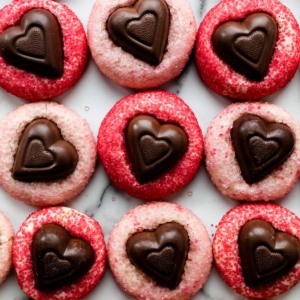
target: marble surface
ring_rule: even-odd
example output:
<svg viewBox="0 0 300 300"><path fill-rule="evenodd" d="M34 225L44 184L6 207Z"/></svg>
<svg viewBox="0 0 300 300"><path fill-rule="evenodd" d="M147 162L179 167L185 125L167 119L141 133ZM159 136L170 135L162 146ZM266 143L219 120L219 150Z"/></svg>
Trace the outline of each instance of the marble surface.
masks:
<svg viewBox="0 0 300 300"><path fill-rule="evenodd" d="M121 87L102 75L90 57L85 73L75 87L54 100L71 108L83 117L87 119L96 138L99 126L104 117L117 100L136 91ZM145 202L131 197L111 185L99 161L95 173L88 186L78 197L66 203L66 205L88 214L94 218L101 224L107 241L112 227L127 211L137 205ZM174 203L178 203L192 210L204 223L212 239L218 222L228 210L238 204L238 202L222 196L211 182L203 164L192 182L181 191L165 199ZM206 87L197 74L193 57L180 77L160 88L179 95L191 108L195 113L204 135L209 124L218 113L232 102L232 100L215 94ZM279 105L288 111L300 122L300 74L298 70L292 81L287 87L273 95L261 100ZM244 298L231 290L221 279L214 265L209 278L203 289L192 299L199 300L240 300ZM13 199L0 188L0 208L11 220L16 232L28 215L38 209ZM133 299L121 291L113 279L108 268L103 279L86 299L88 300L105 299ZM0 288L0 299L11 300L29 299L19 288L13 270ZM86 29L89 16L94 0L59 0L64 4L69 6L78 16ZM0 88L0 119L17 107L26 103L26 101L8 94ZM298 182L293 190L283 199L276 202L300 216L299 198L300 194L300 183ZM189 0L195 16L198 26L208 10L220 1L214 0ZM275 300L299 300L300 284ZM282 0L283 3L289 7L300 23L300 9L296 0ZM11 1L8 0L0 0L0 8Z"/></svg>

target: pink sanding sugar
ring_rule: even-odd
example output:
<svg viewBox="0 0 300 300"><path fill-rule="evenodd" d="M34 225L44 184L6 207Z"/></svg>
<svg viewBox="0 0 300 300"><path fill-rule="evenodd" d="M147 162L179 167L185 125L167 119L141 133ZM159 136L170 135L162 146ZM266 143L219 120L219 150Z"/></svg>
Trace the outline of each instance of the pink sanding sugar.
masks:
<svg viewBox="0 0 300 300"><path fill-rule="evenodd" d="M11 268L12 262L12 250L13 238L14 234L12 225L9 219L1 212L0 213L0 284L4 281L9 272Z"/></svg>
<svg viewBox="0 0 300 300"><path fill-rule="evenodd" d="M0 121L0 182L3 188L14 198L30 204L39 206L54 205L68 200L73 198L83 190L87 184L94 171L97 154L95 140L87 122L76 113L70 109L54 102L35 102L21 106L14 111L8 114L5 118ZM14 157L16 153L21 136L27 124L38 118L46 118L53 121L57 125L61 132L63 139L71 143L75 148L77 152L79 160L75 170L67 178L56 180L49 182L24 182L16 180L12 177L12 169L14 162Z"/></svg>
<svg viewBox="0 0 300 300"><path fill-rule="evenodd" d="M110 235L108 245L108 260L115 279L122 289L127 293L140 300L155 300L159 299L170 300L184 300L189 299L197 293L206 281L210 271L212 261L211 244L207 231L201 221L189 210L177 204L173 204L165 202L152 202L147 204L141 205L128 212L114 227ZM176 222L182 225L187 230L189 238L189 249L188 256L180 283L176 288L172 290L158 285L150 278L132 264L126 254L126 243L130 236L137 232L154 230L160 225L169 222Z"/></svg>
<svg viewBox="0 0 300 300"><path fill-rule="evenodd" d="M0 84L6 91L24 99L31 100L39 100L52 98L61 94L70 88L78 81L84 70L87 60L87 42L83 26L74 13L66 6L50 0L15 0L0 10L0 34L9 27L18 25L23 15L30 10L36 8L43 8L51 12L57 19L60 25L63 38L64 64L64 72L62 77L54 79L39 76L29 72L17 68L9 64L0 56Z"/></svg>
<svg viewBox="0 0 300 300"><path fill-rule="evenodd" d="M194 177L199 168L203 149L203 140L201 130L194 114L188 106L178 97L172 94L162 91L149 91L128 96L117 102L104 119L100 127L98 135L98 152L105 170L113 183L118 187L133 196L143 199L157 199L171 194L179 190L189 183ZM144 184L140 184L136 179L133 173L126 148L124 132L129 121L138 114L146 114L154 116L162 123L168 123L177 124L184 130L188 137L188 147L186 152L182 158L178 161L172 169L166 172L156 179Z"/></svg>
<svg viewBox="0 0 300 300"><path fill-rule="evenodd" d="M284 87L293 77L298 67L300 58L300 36L299 25L289 9L282 4L277 0L230 0L226 1L222 1L213 8L205 17L198 31L196 45L196 62L200 75L207 86L217 93L234 98L241 99L256 99L261 98L276 92ZM257 82L249 80L244 76L236 72L220 58L215 53L212 43L212 37L215 30L219 25L227 21L238 21L243 19L248 15L256 12L264 12L270 14L276 21L278 28L278 36L273 56L269 66L268 72L263 81Z"/></svg>
<svg viewBox="0 0 300 300"><path fill-rule="evenodd" d="M300 262L298 262L289 273L276 280L271 283L265 284L261 287L253 289L246 285L243 278L238 246L238 239L239 231L247 221L254 219L262 219L268 222L278 231L287 233L299 239L300 237L300 219L290 211L278 205L272 204L261 204L246 204L240 205L227 212L220 222L214 239L213 246L214 261L224 281L233 289L238 293L250 298L259 299L270 299L285 292L294 286L300 280Z"/></svg>
<svg viewBox="0 0 300 300"><path fill-rule="evenodd" d="M104 273L106 265L106 249L102 231L100 226L97 221L82 213L73 209L65 207L53 207L40 210L30 215L22 225L16 235L13 245L13 265L15 269L18 282L20 286L27 295L36 300L74 300L81 299L92 291L102 277ZM89 271L75 282L64 286L57 291L49 292L42 292L36 289L34 280L32 260L32 240L37 230L45 224L56 224L61 226L67 230L72 237L84 240L91 245L95 254L95 260Z"/></svg>
<svg viewBox="0 0 300 300"><path fill-rule="evenodd" d="M213 182L223 194L234 199L239 200L255 201L260 200L268 201L284 197L294 186L297 181L299 175L300 161L300 128L298 123L292 116L277 105L259 102L252 103L236 103L229 106L224 110L213 120L208 129L206 134L204 147L205 149L205 159L206 167ZM235 156L235 152L232 144L230 132L234 121L245 114L251 114L259 116L269 122L274 122L286 124L293 131L295 139L294 149L292 153L283 164L278 167L272 172L258 182L250 185L246 183L241 175L241 171Z"/></svg>
<svg viewBox="0 0 300 300"><path fill-rule="evenodd" d="M137 59L131 54L116 46L110 38L106 29L107 20L110 14L119 7L129 7L134 5L137 0L116 0L106 1L98 0L93 6L88 25L88 41L91 51L92 56L100 70L108 77L117 83L124 86L137 89L146 89L156 87L169 81L180 74L188 60L193 47L196 35L196 25L192 10L186 0L164 0L170 9L170 24L167 45L163 60L158 66L152 66L143 61Z"/></svg>

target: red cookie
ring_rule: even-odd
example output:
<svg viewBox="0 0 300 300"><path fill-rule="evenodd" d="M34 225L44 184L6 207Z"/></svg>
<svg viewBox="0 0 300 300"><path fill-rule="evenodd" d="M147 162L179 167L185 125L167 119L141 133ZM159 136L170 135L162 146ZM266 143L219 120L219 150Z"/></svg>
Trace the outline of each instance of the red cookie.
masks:
<svg viewBox="0 0 300 300"><path fill-rule="evenodd" d="M213 248L214 260L219 271L224 281L233 289L238 293L249 298L262 299L270 299L285 292L294 286L300 279L299 247L300 243L300 219L290 211L278 205L272 204L244 204L236 207L231 210L224 216L219 224L213 243Z"/></svg>
<svg viewBox="0 0 300 300"><path fill-rule="evenodd" d="M117 102L104 119L98 132L98 152L105 170L113 184L134 197L145 199L155 199L167 196L181 189L193 179L199 167L202 156L203 141L202 134L194 114L186 104L178 97L169 93L161 91L151 91L136 94L126 97Z"/></svg>
<svg viewBox="0 0 300 300"><path fill-rule="evenodd" d="M70 88L78 81L84 70L87 60L87 41L83 26L80 21L68 7L50 0L15 0L0 11L0 84L6 91L24 99L31 100L38 100L47 99L58 96Z"/></svg>
<svg viewBox="0 0 300 300"><path fill-rule="evenodd" d="M16 235L13 245L13 263L19 285L28 296L36 300L57 299L72 300L81 299L92 291L104 274L106 259L106 249L101 227L95 220L80 212L66 207L53 207L40 210L30 215L22 225Z"/></svg>
<svg viewBox="0 0 300 300"><path fill-rule="evenodd" d="M234 0L226 0L219 3L207 14L201 24L197 35L196 48L196 61L199 73L206 85L218 94L239 99L258 99L274 93L282 88L292 79L299 65L300 53L300 36L299 25L289 9L277 0L248 0L244 1Z"/></svg>

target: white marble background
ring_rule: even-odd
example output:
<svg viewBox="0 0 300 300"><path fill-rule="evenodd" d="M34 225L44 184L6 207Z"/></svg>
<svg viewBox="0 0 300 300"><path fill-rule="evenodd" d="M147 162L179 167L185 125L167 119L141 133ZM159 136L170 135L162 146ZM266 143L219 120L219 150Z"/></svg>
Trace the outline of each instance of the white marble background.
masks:
<svg viewBox="0 0 300 300"><path fill-rule="evenodd" d="M125 96L136 92L117 85L100 73L90 57L86 71L75 87L54 100L71 108L83 117L87 119L96 138L101 121L116 101ZM99 161L96 172L86 189L75 199L66 203L66 205L88 214L94 218L101 224L107 241L111 228L123 215L127 211L137 205L144 203L144 201L130 197L111 185ZM200 170L192 182L183 190L165 199L174 203L178 203L192 210L203 221L212 239L218 223L224 214L238 203L226 197L222 196L212 184L202 163ZM209 124L218 113L233 101L215 94L206 87L197 74L193 57L180 77L160 88L179 95L191 108L195 113L204 135ZM292 81L287 87L273 95L262 100L279 105L288 111L300 122L300 75L298 71ZM234 293L221 279L214 266L208 280L203 289L192 299L199 300L241 300L245 298ZM0 208L10 219L16 232L29 214L38 209L13 199L0 188ZM124 300L133 298L124 294L114 281L108 268L102 280L89 296L84 299L91 300L101 299ZM27 296L19 289L13 270L0 288L0 300L28 300ZM59 0L64 4L69 6L78 16L86 29L89 15L95 0ZM0 88L0 119L17 107L26 103L26 101L10 95ZM276 202L300 215L300 183L298 182L293 190L283 199ZM198 26L208 10L220 1L217 0L188 0L193 10ZM281 296L274 298L278 300L299 300L300 283L293 289ZM289 7L300 23L300 8L297 0L282 0L283 3ZM11 1L8 0L0 0L0 8Z"/></svg>

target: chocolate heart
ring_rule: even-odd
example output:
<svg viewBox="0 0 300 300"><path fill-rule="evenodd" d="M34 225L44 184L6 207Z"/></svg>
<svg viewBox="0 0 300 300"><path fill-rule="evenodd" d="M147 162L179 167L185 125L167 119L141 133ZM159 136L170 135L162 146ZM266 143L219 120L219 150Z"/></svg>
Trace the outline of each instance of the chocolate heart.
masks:
<svg viewBox="0 0 300 300"><path fill-rule="evenodd" d="M219 57L232 67L235 71L240 73L247 77L248 79L256 81L262 81L267 73L270 61L271 61L277 38L277 25L274 19L269 15L265 13L254 13L249 15L243 20L239 22L229 21L222 24L215 30L212 41L214 49Z"/></svg>
<svg viewBox="0 0 300 300"><path fill-rule="evenodd" d="M119 8L110 15L107 22L107 30L110 37L117 46L121 47L126 51L130 53L137 58L155 66L159 65L163 58L167 42L169 27L169 10L167 4L162 0L139 0L134 7L129 7Z"/></svg>
<svg viewBox="0 0 300 300"><path fill-rule="evenodd" d="M291 154L294 148L294 135L290 128L286 125L272 122L267 122L263 119L255 115L247 114L234 121L231 131L231 137L237 160L241 170L241 173L245 181L249 184L255 183L271 172L285 161Z"/></svg>
<svg viewBox="0 0 300 300"><path fill-rule="evenodd" d="M189 249L189 240L187 232L183 226L174 222L159 225L154 231L145 231L132 235L128 240L126 246L127 255L132 263L150 277L154 279L159 284L174 290L180 282L186 261Z"/></svg>
<svg viewBox="0 0 300 300"><path fill-rule="evenodd" d="M49 120L41 118L33 121L26 127L21 137L16 154L12 174L13 178L22 181L30 182L31 181L46 181L64 178L75 170L78 160L78 155L73 145L63 139L59 130L56 124Z"/></svg>
<svg viewBox="0 0 300 300"><path fill-rule="evenodd" d="M59 24L55 16L45 9L33 9L24 14L21 20L20 25L11 27L5 30L0 37L0 54L8 63L25 70L47 77L61 77L63 74L63 43Z"/></svg>
<svg viewBox="0 0 300 300"><path fill-rule="evenodd" d="M247 222L240 231L238 243L244 280L249 287L255 287L279 278L290 271L298 261L299 255L299 243L298 239L286 233L276 231L272 225L263 220L255 219Z"/></svg>
<svg viewBox="0 0 300 300"><path fill-rule="evenodd" d="M158 177L176 164L176 163L184 154L186 150L188 141L185 132L178 126L171 124L166 124L162 125L154 117L147 115L139 115L130 120L126 130L126 143L129 156L135 176L140 183L145 183Z"/></svg>
<svg viewBox="0 0 300 300"><path fill-rule="evenodd" d="M78 278L84 275L91 267L94 261L94 251L90 245L83 240L72 237L63 227L55 224L47 224L43 226L35 233L32 244L33 260L33 269L36 288L41 291L61 288L62 285L73 282Z"/></svg>

